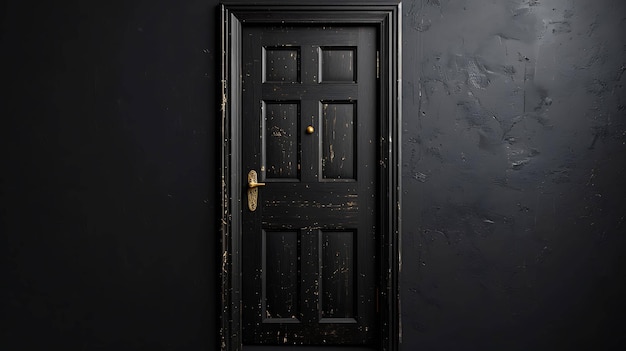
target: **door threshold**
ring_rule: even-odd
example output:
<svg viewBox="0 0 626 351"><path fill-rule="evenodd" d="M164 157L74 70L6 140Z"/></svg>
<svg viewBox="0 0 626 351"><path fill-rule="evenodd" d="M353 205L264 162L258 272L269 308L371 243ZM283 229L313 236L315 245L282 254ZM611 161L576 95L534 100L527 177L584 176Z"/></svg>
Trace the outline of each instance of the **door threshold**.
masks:
<svg viewBox="0 0 626 351"><path fill-rule="evenodd" d="M316 345L269 345L265 346L255 345L243 345L243 351L314 351L318 350L322 351L373 351L378 350L375 348L359 346L338 346Z"/></svg>

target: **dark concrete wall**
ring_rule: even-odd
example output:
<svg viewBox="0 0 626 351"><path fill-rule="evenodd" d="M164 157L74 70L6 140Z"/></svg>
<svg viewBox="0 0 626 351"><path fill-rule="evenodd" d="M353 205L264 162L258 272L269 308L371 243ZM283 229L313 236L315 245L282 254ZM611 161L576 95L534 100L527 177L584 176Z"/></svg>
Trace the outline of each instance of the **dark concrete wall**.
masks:
<svg viewBox="0 0 626 351"><path fill-rule="evenodd" d="M216 344L218 207L217 198L218 148L216 91L217 1L88 1L37 3L8 1L2 37L3 85L8 88L0 105L2 135L2 234L8 273L3 278L3 334L0 349L48 350L57 348L69 350L161 349L166 350L213 350Z"/></svg>
<svg viewBox="0 0 626 351"><path fill-rule="evenodd" d="M625 290L626 142L626 7L621 0L412 0L403 3L403 253L402 292L403 350L505 350L607 349L625 344ZM217 1L133 1L118 3L105 1L38 4L19 1L2 2L2 58L4 94L0 105L3 165L0 175L2 254L3 349L145 349L213 350L216 344L218 197L217 35Z"/></svg>
<svg viewBox="0 0 626 351"><path fill-rule="evenodd" d="M404 45L403 137L404 225L403 318L406 350L523 350L590 349L623 345L626 332L624 315L626 201L626 4L622 1L551 0L471 1L426 0L405 2Z"/></svg>

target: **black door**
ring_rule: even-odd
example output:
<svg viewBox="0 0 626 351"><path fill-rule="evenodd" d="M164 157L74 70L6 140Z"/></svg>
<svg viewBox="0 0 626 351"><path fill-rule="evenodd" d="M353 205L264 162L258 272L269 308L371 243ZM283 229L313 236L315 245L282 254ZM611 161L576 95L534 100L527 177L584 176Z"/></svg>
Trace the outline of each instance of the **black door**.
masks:
<svg viewBox="0 0 626 351"><path fill-rule="evenodd" d="M378 309L377 193L377 44L376 31L373 26L309 26L246 26L242 33L242 177L253 184L244 184L242 250L243 340L246 345L377 345ZM250 171L256 171L258 178L249 178Z"/></svg>

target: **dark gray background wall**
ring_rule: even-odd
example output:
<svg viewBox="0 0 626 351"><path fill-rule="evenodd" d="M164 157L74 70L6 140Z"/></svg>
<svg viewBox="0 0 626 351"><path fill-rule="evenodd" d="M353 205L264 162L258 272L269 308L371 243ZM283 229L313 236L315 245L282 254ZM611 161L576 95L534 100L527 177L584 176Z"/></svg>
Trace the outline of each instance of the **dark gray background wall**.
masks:
<svg viewBox="0 0 626 351"><path fill-rule="evenodd" d="M521 1L472 0L464 1L432 0L405 2L404 51L404 132L403 136L404 226L403 316L406 349L447 350L579 350L623 348L626 338L624 316L626 203L626 4L622 1L551 0Z"/></svg>
<svg viewBox="0 0 626 351"><path fill-rule="evenodd" d="M625 303L626 129L626 6L621 0L409 0L403 2L403 253L402 292L403 350L501 350L616 349L626 343ZM9 0L1 3L3 87L0 122L2 150L0 226L2 241L2 349L157 349L211 350L216 348L217 322L218 109L217 104L217 1L157 1L32 3Z"/></svg>

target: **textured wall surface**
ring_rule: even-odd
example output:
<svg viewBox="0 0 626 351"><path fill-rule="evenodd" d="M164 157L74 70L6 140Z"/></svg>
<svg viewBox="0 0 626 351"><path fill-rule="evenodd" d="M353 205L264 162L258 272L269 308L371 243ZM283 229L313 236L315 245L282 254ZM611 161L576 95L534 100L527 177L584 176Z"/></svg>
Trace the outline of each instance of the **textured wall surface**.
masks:
<svg viewBox="0 0 626 351"><path fill-rule="evenodd" d="M624 312L626 205L626 33L626 4L622 1L547 0L473 1L422 0L404 2L404 130L403 141L404 221L403 312L405 350L446 350L460 349L503 350L576 349L604 345L623 345L626 332L621 316Z"/></svg>
<svg viewBox="0 0 626 351"><path fill-rule="evenodd" d="M626 281L626 183L626 4L620 0L408 0L403 2L403 258L402 287L403 350L508 350L613 349L625 345ZM3 271L2 296L4 324L0 349L46 350L54 348L94 350L146 349L163 350L214 350L216 345L218 189L217 178L219 139L217 108L217 1L130 1L120 4L106 1L39 4L6 0L1 6L3 82L7 89L0 105L2 155L0 225Z"/></svg>

